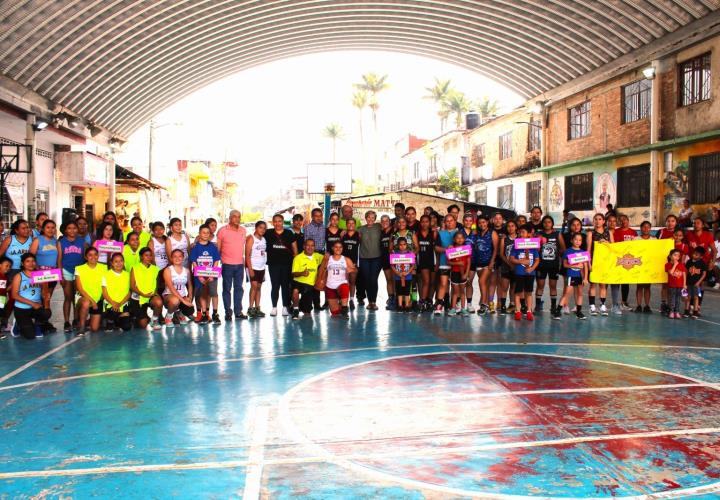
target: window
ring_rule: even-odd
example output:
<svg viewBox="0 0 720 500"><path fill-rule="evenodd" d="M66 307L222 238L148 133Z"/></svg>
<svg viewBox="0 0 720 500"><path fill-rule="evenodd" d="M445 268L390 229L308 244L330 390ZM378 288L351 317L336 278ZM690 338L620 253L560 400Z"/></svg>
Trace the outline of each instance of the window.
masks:
<svg viewBox="0 0 720 500"><path fill-rule="evenodd" d="M503 208L512 209L514 205L513 204L513 193L512 184L500 187L499 187L497 192L498 206L499 208Z"/></svg>
<svg viewBox="0 0 720 500"><path fill-rule="evenodd" d="M430 158L429 171L431 173L436 173L437 171L437 154L435 154Z"/></svg>
<svg viewBox="0 0 720 500"><path fill-rule="evenodd" d="M643 165L617 169L617 207L645 207L650 205L650 165Z"/></svg>
<svg viewBox="0 0 720 500"><path fill-rule="evenodd" d="M570 210L593 210L593 173L587 173L565 177L565 209Z"/></svg>
<svg viewBox="0 0 720 500"><path fill-rule="evenodd" d="M710 52L682 63L678 65L679 75L678 82L679 80L679 106L686 106L710 99L711 95L710 84L711 86L711 73Z"/></svg>
<svg viewBox="0 0 720 500"><path fill-rule="evenodd" d="M622 107L623 111L622 118L622 123L629 123L643 119L648 117L650 113L651 103L651 91L652 81L645 79L627 85L622 87Z"/></svg>
<svg viewBox="0 0 720 500"><path fill-rule="evenodd" d="M532 208L536 206L540 206L541 182L540 180L536 181L527 182L526 187L526 211L530 212Z"/></svg>
<svg viewBox="0 0 720 500"><path fill-rule="evenodd" d="M482 188L484 189L479 189L475 191L475 203L485 205L487 205L487 188Z"/></svg>
<svg viewBox="0 0 720 500"><path fill-rule="evenodd" d="M472 167L479 167L485 165L485 143L473 146L472 155Z"/></svg>
<svg viewBox="0 0 720 500"><path fill-rule="evenodd" d="M591 101L586 101L568 110L568 136L569 140L584 137L590 135L591 129L591 117L590 113L591 109Z"/></svg>
<svg viewBox="0 0 720 500"><path fill-rule="evenodd" d="M470 162L468 157L462 155L461 160L461 185L466 186L471 183L471 179Z"/></svg>
<svg viewBox="0 0 720 500"><path fill-rule="evenodd" d="M541 149L542 135L542 123L540 119L531 120L529 124L529 130L528 147L528 151L538 151Z"/></svg>
<svg viewBox="0 0 720 500"><path fill-rule="evenodd" d="M508 132L508 133L501 135L499 139L499 159L502 160L507 159L512 157L512 132Z"/></svg>
<svg viewBox="0 0 720 500"><path fill-rule="evenodd" d="M704 204L715 203L715 201L720 195L720 152L706 155L689 157L689 198L692 204Z"/></svg>
<svg viewBox="0 0 720 500"><path fill-rule="evenodd" d="M295 190L295 198L298 199L304 199L304 190L300 189L299 190Z"/></svg>
<svg viewBox="0 0 720 500"><path fill-rule="evenodd" d="M413 167L413 175L414 179L418 179L420 176L420 162L414 162Z"/></svg>

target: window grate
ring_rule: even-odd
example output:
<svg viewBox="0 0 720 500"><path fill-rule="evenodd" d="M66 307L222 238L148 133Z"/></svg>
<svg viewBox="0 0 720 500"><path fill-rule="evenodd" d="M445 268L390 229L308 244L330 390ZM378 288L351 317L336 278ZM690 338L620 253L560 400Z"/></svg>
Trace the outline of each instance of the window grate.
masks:
<svg viewBox="0 0 720 500"><path fill-rule="evenodd" d="M645 207L650 205L650 168L649 164L622 168L617 170L617 207Z"/></svg>
<svg viewBox="0 0 720 500"><path fill-rule="evenodd" d="M686 106L710 99L711 95L711 67L710 52L684 62L678 65L679 77L679 97L678 95L679 106Z"/></svg>
<svg viewBox="0 0 720 500"><path fill-rule="evenodd" d="M716 199L720 196L720 153L713 153L707 155L689 157L689 198L692 204L704 204L715 203Z"/></svg>
<svg viewBox="0 0 720 500"><path fill-rule="evenodd" d="M578 105L573 107L568 110L568 139L572 140L590 135L591 131L591 101L588 100Z"/></svg>
<svg viewBox="0 0 720 500"><path fill-rule="evenodd" d="M650 113L651 103L651 93L652 81L645 79L623 86L622 89L622 102L623 108L622 123L629 123L643 119L648 117Z"/></svg>
<svg viewBox="0 0 720 500"><path fill-rule="evenodd" d="M586 173L570 176L565 176L565 182L566 200L565 209L570 210L593 210L593 173Z"/></svg>
<svg viewBox="0 0 720 500"><path fill-rule="evenodd" d="M526 211L530 212L532 208L536 206L540 206L541 185L541 181L540 180L536 181L526 182Z"/></svg>
<svg viewBox="0 0 720 500"><path fill-rule="evenodd" d="M512 157L512 132L507 132L509 133L504 134L499 137L499 160L507 159Z"/></svg>
<svg viewBox="0 0 720 500"><path fill-rule="evenodd" d="M497 188L498 208L514 209L513 194L513 187L510 183L510 185L502 186Z"/></svg>

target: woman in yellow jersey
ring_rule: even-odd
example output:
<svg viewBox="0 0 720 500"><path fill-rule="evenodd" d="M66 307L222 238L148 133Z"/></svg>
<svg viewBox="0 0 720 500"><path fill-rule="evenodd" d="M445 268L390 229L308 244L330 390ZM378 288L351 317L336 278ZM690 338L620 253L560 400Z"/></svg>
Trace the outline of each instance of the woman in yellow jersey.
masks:
<svg viewBox="0 0 720 500"><path fill-rule="evenodd" d="M130 223L133 232L137 233L139 236L139 245L140 249L144 248L149 246L149 242L151 238L150 233L144 230L144 225L142 219L137 216L133 216Z"/></svg>
<svg viewBox="0 0 720 500"><path fill-rule="evenodd" d="M163 306L163 302L157 290L157 277L159 272L159 268L153 264L153 251L146 247L141 249L139 253L140 261L131 268L130 277L131 298L129 304L130 314L138 328L146 328L149 320L147 312L149 307L152 311L152 319L151 326L153 330L161 330L161 325L159 319L161 315Z"/></svg>
<svg viewBox="0 0 720 500"><path fill-rule="evenodd" d="M98 262L99 254L95 247L88 247L85 251L85 257L86 263L75 267L75 283L77 292L76 309L78 312L78 335L81 336L86 333L86 321L89 314L90 318L89 326L91 332L97 332L100 327L103 302L102 285L103 276L107 269L105 265Z"/></svg>
<svg viewBox="0 0 720 500"><path fill-rule="evenodd" d="M132 328L132 323L129 311L128 304L131 295L130 288L130 277L128 272L124 269L125 265L123 256L119 253L114 253L110 259L110 268L105 272L102 283L102 290L105 307L104 315L106 322L106 331L111 331L116 328L120 328L124 331L128 331Z"/></svg>
<svg viewBox="0 0 720 500"><path fill-rule="evenodd" d="M126 238L122 254L124 259L125 270L129 273L133 266L139 262L140 258L139 252L140 250L140 240L138 234L134 232L130 232Z"/></svg>

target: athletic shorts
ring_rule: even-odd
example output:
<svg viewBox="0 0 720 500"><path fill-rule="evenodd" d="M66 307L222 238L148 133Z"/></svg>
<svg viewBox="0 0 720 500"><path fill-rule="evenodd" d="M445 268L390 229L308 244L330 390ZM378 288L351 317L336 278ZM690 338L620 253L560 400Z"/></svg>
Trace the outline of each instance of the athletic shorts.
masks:
<svg viewBox="0 0 720 500"><path fill-rule="evenodd" d="M104 309L104 301L105 300L101 299L97 302L98 307L96 308L92 308L89 310L89 314L92 315L100 315ZM77 307L81 298L79 294L76 294L76 299L75 303Z"/></svg>
<svg viewBox="0 0 720 500"><path fill-rule="evenodd" d="M462 273L460 272L452 271L450 274L450 281L452 285L463 285L467 283L467 280L462 278Z"/></svg>
<svg viewBox="0 0 720 500"><path fill-rule="evenodd" d="M410 296L411 280L406 279L404 287L400 280L395 280L395 296Z"/></svg>
<svg viewBox="0 0 720 500"><path fill-rule="evenodd" d="M141 305L138 300L130 299L128 306L128 311L131 317L136 321L146 319L148 319L148 310L150 307L149 301Z"/></svg>
<svg viewBox="0 0 720 500"><path fill-rule="evenodd" d="M431 261L426 261L421 259L418 263L417 270L428 270L433 271L435 268L435 263Z"/></svg>
<svg viewBox="0 0 720 500"><path fill-rule="evenodd" d="M389 259L389 255L382 255L381 257L382 267L382 271L386 271L391 269L391 265Z"/></svg>
<svg viewBox="0 0 720 500"><path fill-rule="evenodd" d="M62 270L62 276L64 281L73 281L73 283L75 279L74 272L66 270L64 267Z"/></svg>
<svg viewBox="0 0 720 500"><path fill-rule="evenodd" d="M293 280L291 285L291 289L294 290L298 290L298 292L302 295L309 292L314 290L314 286L306 283L302 283L295 280Z"/></svg>
<svg viewBox="0 0 720 500"><path fill-rule="evenodd" d="M485 262L481 262L477 263L474 265L474 269L471 266L471 270L477 270L475 271L479 272L487 268L490 269L489 265L491 265L489 261Z"/></svg>
<svg viewBox="0 0 720 500"><path fill-rule="evenodd" d="M545 279L549 277L550 280L558 280L558 267L556 263L552 263L546 264L541 262L536 271L537 279Z"/></svg>
<svg viewBox="0 0 720 500"><path fill-rule="evenodd" d="M348 299L350 290L349 289L349 284L345 283L340 285L335 289L325 287L325 295L327 300L335 299L337 300Z"/></svg>
<svg viewBox="0 0 720 500"><path fill-rule="evenodd" d="M250 277L250 281L253 282L257 282L261 283L264 281L265 271L266 270L253 270L253 276ZM216 290L216 296L217 294L217 288Z"/></svg>
<svg viewBox="0 0 720 500"><path fill-rule="evenodd" d="M583 278L575 276L576 277L569 277L568 280L568 286L574 287L577 286L582 286L583 282Z"/></svg>
<svg viewBox="0 0 720 500"><path fill-rule="evenodd" d="M532 292L534 288L535 276L533 275L516 275L515 280L515 292L520 293L524 292L528 293Z"/></svg>
<svg viewBox="0 0 720 500"><path fill-rule="evenodd" d="M510 269L506 267L503 267L500 269L501 273L501 278L509 280L511 284L515 283L516 276L514 272Z"/></svg>
<svg viewBox="0 0 720 500"><path fill-rule="evenodd" d="M477 264L473 262L471 262L469 266L469 272L471 273L475 272L478 268Z"/></svg>
<svg viewBox="0 0 720 500"><path fill-rule="evenodd" d="M440 266L438 270L439 274L439 276L447 276L449 277L451 273L451 268L448 266Z"/></svg>
<svg viewBox="0 0 720 500"><path fill-rule="evenodd" d="M196 298L201 297L207 289L209 297L218 297L218 279L214 279L214 280L208 283L204 284L198 283L194 283L194 294ZM256 274L259 271L255 271Z"/></svg>

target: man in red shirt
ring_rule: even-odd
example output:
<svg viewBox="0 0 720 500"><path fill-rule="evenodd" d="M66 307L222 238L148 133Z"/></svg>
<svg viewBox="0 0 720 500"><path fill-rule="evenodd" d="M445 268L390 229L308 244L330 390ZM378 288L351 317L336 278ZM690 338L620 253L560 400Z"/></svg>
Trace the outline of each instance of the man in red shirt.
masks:
<svg viewBox="0 0 720 500"><path fill-rule="evenodd" d="M699 217L694 219L693 230L686 234L686 240L691 252L694 249L699 247L704 248L705 252L703 259L708 266L711 262L715 262L716 254L716 250L712 233L709 231L704 230L704 221Z"/></svg>

